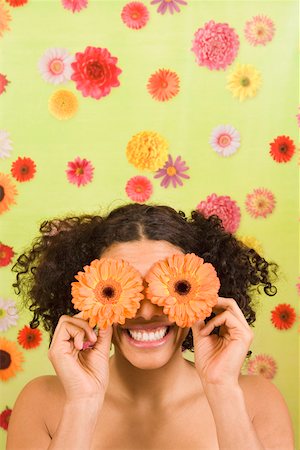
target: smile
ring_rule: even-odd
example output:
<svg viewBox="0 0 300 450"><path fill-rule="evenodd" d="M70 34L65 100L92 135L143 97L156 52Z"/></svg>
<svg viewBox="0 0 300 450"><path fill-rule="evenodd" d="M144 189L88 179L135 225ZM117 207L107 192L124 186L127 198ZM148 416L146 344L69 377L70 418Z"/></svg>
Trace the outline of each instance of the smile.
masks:
<svg viewBox="0 0 300 450"><path fill-rule="evenodd" d="M160 327L155 329L150 332L141 329L139 330L133 330L125 329L122 334L124 334L128 342L133 345L137 347L142 347L147 348L160 346L167 342L169 338L172 333L170 331L174 329L174 326L170 326L166 327Z"/></svg>

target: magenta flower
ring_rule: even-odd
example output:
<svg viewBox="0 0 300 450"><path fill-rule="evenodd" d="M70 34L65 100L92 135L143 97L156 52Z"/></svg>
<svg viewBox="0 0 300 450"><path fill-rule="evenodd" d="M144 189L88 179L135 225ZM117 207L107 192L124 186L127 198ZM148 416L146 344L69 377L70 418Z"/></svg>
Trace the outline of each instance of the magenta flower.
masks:
<svg viewBox="0 0 300 450"><path fill-rule="evenodd" d="M235 233L238 229L241 217L240 209L235 201L228 196L218 196L214 193L207 197L205 201L201 201L196 208L207 218L213 215L217 215L222 221L223 226L226 231L231 233Z"/></svg>
<svg viewBox="0 0 300 450"><path fill-rule="evenodd" d="M68 162L68 170L66 170L67 177L70 183L75 184L79 187L91 182L93 175L94 168L91 163L91 162L85 159L80 159L82 158L78 157L73 161Z"/></svg>
<svg viewBox="0 0 300 450"><path fill-rule="evenodd" d="M146 201L151 197L153 190L152 184L150 180L146 177L142 176L135 176L128 180L128 181L126 185L125 190L129 198L136 202L140 202L142 203Z"/></svg>
<svg viewBox="0 0 300 450"><path fill-rule="evenodd" d="M61 0L62 4L64 8L70 10L74 13L74 12L78 12L87 7L88 5L88 0Z"/></svg>
<svg viewBox="0 0 300 450"><path fill-rule="evenodd" d="M181 187L183 184L181 178L190 179L189 175L182 173L190 169L186 165L185 161L181 161L181 156L178 156L174 163L171 155L168 155L168 159L163 168L159 169L154 176L154 178L158 178L163 177L163 178L160 184L162 187L167 188L172 181L173 187L177 187L178 183Z"/></svg>
<svg viewBox="0 0 300 450"><path fill-rule="evenodd" d="M247 370L249 375L261 375L268 379L273 379L276 374L277 370L277 366L276 362L272 356L265 354L259 354L254 357L250 359L247 366Z"/></svg>
<svg viewBox="0 0 300 450"><path fill-rule="evenodd" d="M164 15L167 10L172 14L175 12L173 11L180 12L180 8L179 8L178 4L185 5L188 3L183 0L152 0L151 3L152 4L159 4L157 11L157 12Z"/></svg>

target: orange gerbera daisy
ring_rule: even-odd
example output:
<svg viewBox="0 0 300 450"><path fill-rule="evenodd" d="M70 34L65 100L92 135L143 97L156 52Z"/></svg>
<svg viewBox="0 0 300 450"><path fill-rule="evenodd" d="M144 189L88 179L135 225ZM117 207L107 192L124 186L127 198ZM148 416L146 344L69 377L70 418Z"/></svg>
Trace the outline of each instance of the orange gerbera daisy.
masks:
<svg viewBox="0 0 300 450"><path fill-rule="evenodd" d="M9 175L2 173L0 173L0 214L4 212L9 209L11 204L15 204L14 196L18 193L17 192L15 185L11 182Z"/></svg>
<svg viewBox="0 0 300 450"><path fill-rule="evenodd" d="M1 0L0 5L0 37L2 37L4 31L9 31L10 29L8 25L11 20L11 16L9 10L6 9L4 4Z"/></svg>
<svg viewBox="0 0 300 450"><path fill-rule="evenodd" d="M171 321L175 321L178 326L183 327L191 327L196 321L201 320L211 315L212 307L217 303L220 284L215 268L209 263L204 263L203 259L192 253L190 254L176 254L171 256L164 260L156 262L153 267L148 273L145 279L149 285L146 292L152 303L163 306L163 312L168 315Z"/></svg>
<svg viewBox="0 0 300 450"><path fill-rule="evenodd" d="M18 350L15 343L4 338L0 338L0 380L5 381L14 376L15 376L17 371L22 371L21 364L24 360L23 354Z"/></svg>
<svg viewBox="0 0 300 450"><path fill-rule="evenodd" d="M83 319L89 319L89 324L93 329L97 324L99 328L105 329L113 323L117 323L124 324L126 318L133 318L140 306L140 301L145 297L141 293L144 288L142 278L138 271L134 268L126 261L120 259L108 258L94 259L90 265L84 266L84 272L79 272L75 277L78 281L72 283L72 302L77 310L83 311Z"/></svg>

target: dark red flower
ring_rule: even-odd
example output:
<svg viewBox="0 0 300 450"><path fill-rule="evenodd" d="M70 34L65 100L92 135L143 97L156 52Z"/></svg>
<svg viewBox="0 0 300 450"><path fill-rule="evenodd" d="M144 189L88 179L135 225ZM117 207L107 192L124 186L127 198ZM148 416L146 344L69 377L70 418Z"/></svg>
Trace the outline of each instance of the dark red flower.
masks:
<svg viewBox="0 0 300 450"><path fill-rule="evenodd" d="M292 157L295 151L295 145L293 141L288 136L282 135L283 136L278 136L273 142L269 144L271 149L269 153L275 161L280 163L289 161Z"/></svg>
<svg viewBox="0 0 300 450"><path fill-rule="evenodd" d="M2 92L6 92L6 87L8 83L11 83L9 82L11 81L7 80L6 75L0 73L0 95L4 93Z"/></svg>
<svg viewBox="0 0 300 450"><path fill-rule="evenodd" d="M296 314L295 309L288 304L280 304L276 306L276 307L272 312L271 310L272 317L271 315L271 320L273 324L276 328L281 330L284 329L288 329L292 327L296 319Z"/></svg>
<svg viewBox="0 0 300 450"><path fill-rule="evenodd" d="M22 347L26 349L30 349L35 348L39 346L42 339L42 335L41 331L37 328L33 329L25 325L23 329L19 331L17 339L19 343Z"/></svg>
<svg viewBox="0 0 300 450"><path fill-rule="evenodd" d="M36 171L36 166L34 162L31 158L26 157L20 158L22 157L18 157L18 159L12 163L11 172L13 176L16 180L20 182L24 182L29 180L33 178Z"/></svg>
<svg viewBox="0 0 300 450"><path fill-rule="evenodd" d="M12 411L7 405L6 408L6 409L1 412L0 415L0 427L7 431L8 427L8 426L10 418Z"/></svg>
<svg viewBox="0 0 300 450"><path fill-rule="evenodd" d="M4 267L10 264L14 255L13 248L4 244L0 243L0 267Z"/></svg>
<svg viewBox="0 0 300 450"><path fill-rule="evenodd" d="M28 2L28 0L6 0L6 2L10 4L13 7L17 7L22 6Z"/></svg>

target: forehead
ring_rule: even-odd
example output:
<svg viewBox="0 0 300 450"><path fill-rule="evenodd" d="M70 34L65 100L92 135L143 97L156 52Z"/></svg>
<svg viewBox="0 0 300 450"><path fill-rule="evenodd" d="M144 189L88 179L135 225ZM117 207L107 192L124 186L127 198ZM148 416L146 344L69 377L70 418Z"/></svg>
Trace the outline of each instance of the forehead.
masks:
<svg viewBox="0 0 300 450"><path fill-rule="evenodd" d="M140 272L144 277L152 265L156 262L174 254L180 254L184 253L180 248L166 241L157 241L144 239L144 240L119 243L115 243L104 251L100 257L113 258L121 258L127 261Z"/></svg>

